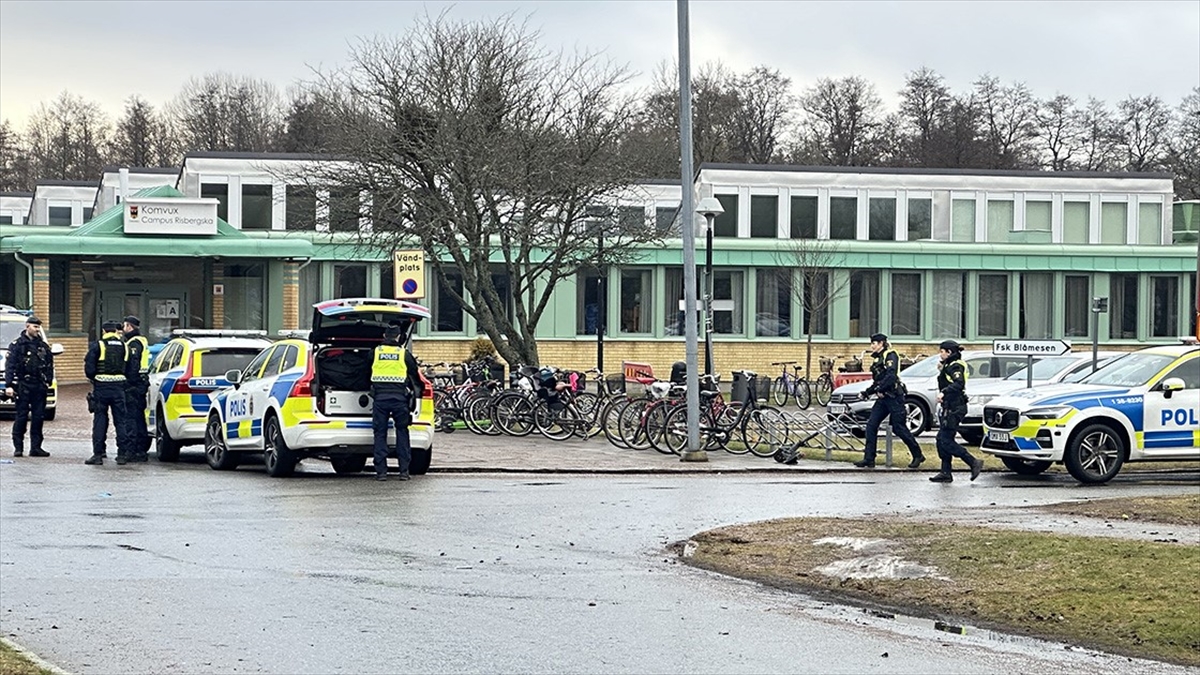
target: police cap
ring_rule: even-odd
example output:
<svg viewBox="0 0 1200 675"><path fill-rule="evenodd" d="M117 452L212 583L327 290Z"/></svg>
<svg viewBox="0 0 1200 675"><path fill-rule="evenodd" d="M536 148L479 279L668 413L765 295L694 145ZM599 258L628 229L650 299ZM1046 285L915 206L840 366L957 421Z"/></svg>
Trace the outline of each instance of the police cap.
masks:
<svg viewBox="0 0 1200 675"><path fill-rule="evenodd" d="M122 324L114 320L108 320L103 322L102 326L102 330L107 332L119 330Z"/></svg>
<svg viewBox="0 0 1200 675"><path fill-rule="evenodd" d="M127 323L135 327L140 326L140 321L137 317L133 315L129 315L123 319L124 323Z"/></svg>
<svg viewBox="0 0 1200 675"><path fill-rule="evenodd" d="M383 335L385 339L394 340L398 339L402 335L403 331L401 327L393 324L386 327Z"/></svg>
<svg viewBox="0 0 1200 675"><path fill-rule="evenodd" d="M25 323L28 325L34 325L41 326L42 322L40 318L31 315L27 319Z"/></svg>
<svg viewBox="0 0 1200 675"><path fill-rule="evenodd" d="M888 341L887 335L880 333L876 333L871 336L870 339L873 342L877 342L884 343Z"/></svg>
<svg viewBox="0 0 1200 675"><path fill-rule="evenodd" d="M939 344L939 350L945 350L949 352L960 352L962 348L955 340L950 339L944 341Z"/></svg>

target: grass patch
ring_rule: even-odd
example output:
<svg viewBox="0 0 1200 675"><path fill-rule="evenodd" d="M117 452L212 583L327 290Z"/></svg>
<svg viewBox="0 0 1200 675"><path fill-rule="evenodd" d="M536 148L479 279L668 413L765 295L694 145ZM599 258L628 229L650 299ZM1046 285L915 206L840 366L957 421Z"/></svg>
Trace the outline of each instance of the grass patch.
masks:
<svg viewBox="0 0 1200 675"><path fill-rule="evenodd" d="M778 587L929 617L963 622L1013 633L1038 636L1127 655L1200 666L1200 546L1080 537L895 520L865 521L818 518L780 520L726 527L702 533L693 538L698 545L687 564ZM813 571L830 563L863 555L849 549L811 543L830 536L889 540L888 554L934 568L952 581L929 579L838 579Z"/></svg>
<svg viewBox="0 0 1200 675"><path fill-rule="evenodd" d="M4 642L0 641L0 674L9 675L51 675L51 672L38 666Z"/></svg>
<svg viewBox="0 0 1200 675"><path fill-rule="evenodd" d="M1130 520L1179 525L1200 526L1200 494L1187 495L1132 498L1118 498L1059 503L1038 508L1044 510L1062 514L1113 520Z"/></svg>

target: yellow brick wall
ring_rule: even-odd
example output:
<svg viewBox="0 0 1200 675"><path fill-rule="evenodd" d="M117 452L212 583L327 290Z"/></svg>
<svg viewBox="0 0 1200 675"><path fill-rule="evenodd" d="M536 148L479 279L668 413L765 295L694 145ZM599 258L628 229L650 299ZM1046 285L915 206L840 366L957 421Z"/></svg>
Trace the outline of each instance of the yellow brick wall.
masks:
<svg viewBox="0 0 1200 675"><path fill-rule="evenodd" d="M33 262L33 308L34 315L40 318L49 326L50 302L49 260L45 258L35 258Z"/></svg>
<svg viewBox="0 0 1200 675"><path fill-rule="evenodd" d="M69 283L68 288L68 323L67 330L72 333L79 333L83 331L83 278L79 263L70 262L68 272Z"/></svg>
<svg viewBox="0 0 1200 675"><path fill-rule="evenodd" d="M283 310L282 325L283 330L297 330L299 323L299 288L298 284L299 270L298 262L285 261L283 265L283 273L282 306Z"/></svg>
<svg viewBox="0 0 1200 675"><path fill-rule="evenodd" d="M84 336L69 336L59 337L51 334L50 341L62 345L64 349L63 353L55 357L55 363L56 377L60 385L86 382L84 375L84 360L89 344L88 338Z"/></svg>

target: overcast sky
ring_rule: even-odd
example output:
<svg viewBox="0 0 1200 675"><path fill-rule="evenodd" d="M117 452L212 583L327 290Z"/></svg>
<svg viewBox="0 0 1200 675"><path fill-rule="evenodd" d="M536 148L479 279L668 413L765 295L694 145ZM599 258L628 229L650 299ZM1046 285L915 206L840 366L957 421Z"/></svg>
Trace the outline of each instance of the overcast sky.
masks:
<svg viewBox="0 0 1200 675"><path fill-rule="evenodd" d="M21 128L38 105L67 90L97 102L115 119L125 99L136 92L157 106L173 98L189 77L222 71L268 80L281 88L344 62L348 44L360 37L405 31L419 14L447 11L455 18L476 19L511 13L539 30L546 47L597 51L643 75L638 81L645 84L659 63L674 59L678 53L676 7L674 0L609 0L410 2L239 1L73 2L0 0L0 116ZM1200 0L1027 2L809 1L691 1L692 68L717 59L739 72L760 64L775 67L792 78L796 94L820 77L862 76L873 82L891 109L906 73L925 65L942 74L954 91L965 91L981 74L990 73L1006 83L1025 82L1039 98L1062 92L1082 100L1091 95L1113 104L1129 95L1157 94L1173 107L1200 82Z"/></svg>

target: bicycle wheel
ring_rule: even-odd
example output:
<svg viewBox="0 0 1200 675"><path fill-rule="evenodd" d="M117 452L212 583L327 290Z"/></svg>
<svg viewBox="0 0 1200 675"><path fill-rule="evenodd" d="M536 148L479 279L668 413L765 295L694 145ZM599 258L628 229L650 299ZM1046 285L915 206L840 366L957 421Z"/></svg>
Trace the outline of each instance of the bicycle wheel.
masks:
<svg viewBox="0 0 1200 675"><path fill-rule="evenodd" d="M647 409L652 402L646 399L638 399L633 401L622 410L618 424L620 431L621 437L627 447L637 450L648 450L651 446L646 437L646 431L644 423Z"/></svg>
<svg viewBox="0 0 1200 675"><path fill-rule="evenodd" d="M647 439L653 449L663 454L672 454L671 450L666 444L664 436L666 428L666 421L669 414L677 405L664 401L648 409L644 423Z"/></svg>
<svg viewBox="0 0 1200 675"><path fill-rule="evenodd" d="M772 397L777 406L785 406L789 397L790 382L786 376L782 375L774 379L772 390Z"/></svg>
<svg viewBox="0 0 1200 675"><path fill-rule="evenodd" d="M830 400L833 389L831 376L827 373L823 373L816 381L816 389L815 396L817 403L821 406L827 406Z"/></svg>
<svg viewBox="0 0 1200 675"><path fill-rule="evenodd" d="M548 439L560 441L565 440L575 435L579 422L577 413L571 407L565 407L556 410L543 401L537 404L534 409L534 423L540 433Z"/></svg>
<svg viewBox="0 0 1200 675"><path fill-rule="evenodd" d="M621 414L630 403L631 399L621 397L612 399L600 413L600 427L607 440L616 447L629 449L621 437L619 423Z"/></svg>
<svg viewBox="0 0 1200 675"><path fill-rule="evenodd" d="M516 437L526 436L534 430L533 405L526 397L518 393L509 393L497 398L493 407L493 418L504 433Z"/></svg>
<svg viewBox="0 0 1200 675"><path fill-rule="evenodd" d="M688 430L687 409L686 405L680 405L672 408L665 418L662 442L671 453L678 455L687 450L688 442ZM703 446L705 439L705 434L701 431L700 439Z"/></svg>
<svg viewBox="0 0 1200 675"><path fill-rule="evenodd" d="M580 420L587 427L581 430L581 434L584 438L588 438L598 433L597 418L601 403L600 397L593 393L584 391L575 394L572 405Z"/></svg>
<svg viewBox="0 0 1200 675"><path fill-rule="evenodd" d="M787 442L788 426L785 418L779 411L772 408L761 408L749 412L747 418L743 420L742 430L742 438L748 451L759 457L770 457Z"/></svg>
<svg viewBox="0 0 1200 675"><path fill-rule="evenodd" d="M801 377L794 381L796 405L802 410L810 408L811 403L811 391L809 383L806 378Z"/></svg>

